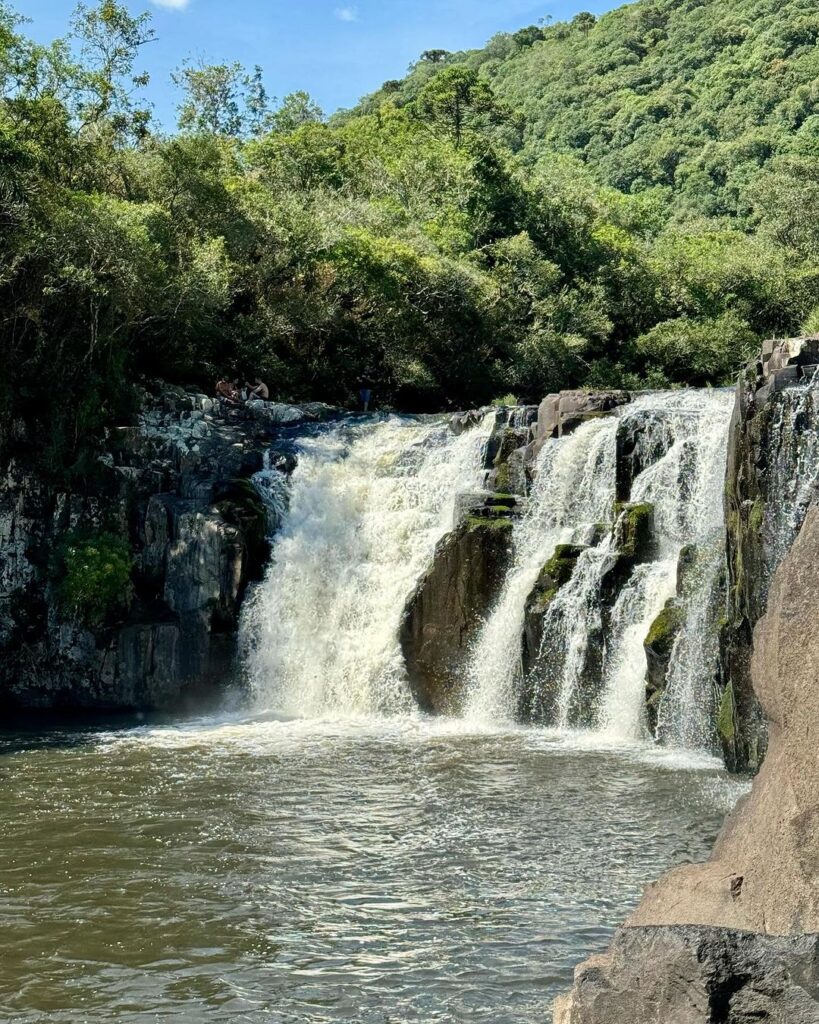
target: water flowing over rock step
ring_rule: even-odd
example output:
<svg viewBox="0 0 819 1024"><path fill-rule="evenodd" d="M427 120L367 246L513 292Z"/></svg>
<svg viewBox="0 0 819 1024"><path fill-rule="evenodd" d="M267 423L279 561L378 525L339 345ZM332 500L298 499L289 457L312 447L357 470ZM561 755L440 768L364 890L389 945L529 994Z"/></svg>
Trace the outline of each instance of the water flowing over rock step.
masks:
<svg viewBox="0 0 819 1024"><path fill-rule="evenodd" d="M819 714L815 691L819 670L819 648L814 629L819 592L819 506L812 506L796 540L775 574L765 615L756 628L751 678L770 727L770 750L750 793L729 816L708 863L678 868L648 889L644 899L607 953L578 968L573 992L555 1006L554 1024L641 1024L661 1020L692 1024L741 1024L756 1019L781 1024L815 1024L819 1019L819 855L819 768L815 743Z"/></svg>
<svg viewBox="0 0 819 1024"><path fill-rule="evenodd" d="M498 721L519 719L564 727L596 728L620 739L639 739L648 727L672 743L705 747L716 745L714 694L716 690L718 617L712 596L720 570L722 524L720 509L731 395L724 393L655 394L635 398L621 391L594 394L570 393L545 399L540 409L500 410L485 451L488 487L514 480L516 494L462 496L455 504L457 528L439 547L431 569L415 589L403 619L402 643L412 687L424 709ZM687 644L708 649L691 663L692 681L681 668L672 679L673 651L695 629ZM468 417L457 417L452 426L458 435L468 428ZM674 623L661 641L657 633L663 621L673 619Z"/></svg>
<svg viewBox="0 0 819 1024"><path fill-rule="evenodd" d="M12 461L0 486L0 703L14 707L119 710L177 707L190 696L201 697L207 690L222 692L237 675L235 633L247 583L262 576L269 554L265 509L249 477L261 469L272 440L339 414L319 404L300 408L257 402L232 410L204 395L156 382L146 388L137 425L120 429L96 468L95 486L77 494L58 491L21 463ZM96 557L104 570L106 557L121 549L129 555L122 594L111 594L110 605L92 616L82 607L65 605L65 552L76 551L78 566ZM292 470L285 457L281 468Z"/></svg>

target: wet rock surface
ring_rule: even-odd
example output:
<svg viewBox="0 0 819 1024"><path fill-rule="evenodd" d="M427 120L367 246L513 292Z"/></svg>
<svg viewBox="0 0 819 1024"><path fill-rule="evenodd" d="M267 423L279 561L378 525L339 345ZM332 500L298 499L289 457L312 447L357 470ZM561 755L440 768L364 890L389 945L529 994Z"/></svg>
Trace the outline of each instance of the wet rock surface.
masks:
<svg viewBox="0 0 819 1024"><path fill-rule="evenodd" d="M177 706L186 695L226 683L235 672L233 639L247 582L260 575L268 556L263 509L248 479L262 467L264 454L279 433L332 415L324 406L297 408L261 402L232 410L203 395L157 383L145 392L137 424L114 431L108 453L101 456L93 482L76 493L61 490L18 461L11 460L0 482L0 703L13 708L155 709ZM107 533L126 540L133 556L133 590L125 605L91 626L60 600L58 560L61 547L75 537L92 538Z"/></svg>
<svg viewBox="0 0 819 1024"><path fill-rule="evenodd" d="M555 1007L555 1024L640 1024L657 1021L708 1024L765 1020L794 1024L819 1021L819 765L814 744L819 718L814 686L819 675L819 646L812 630L819 594L819 508L811 508L797 541L776 574L765 616L756 628L752 675L757 695L770 724L769 753L751 791L728 818L709 863L679 868L651 887L625 929L618 934L609 953L578 968L574 992Z"/></svg>
<svg viewBox="0 0 819 1024"><path fill-rule="evenodd" d="M733 722L732 736L724 740L726 761L737 770L756 770L763 759L767 742L766 724L751 684L750 668L754 628L766 611L770 580L801 525L807 506L818 494L805 451L817 428L815 405L796 390L812 379L819 356L819 337L765 342L761 359L749 364L739 382L730 434L726 486L726 514L728 557L728 596L726 622L721 645L724 681L731 687L732 706L727 711ZM792 506L783 509L783 492L796 485ZM782 510L791 522L779 521Z"/></svg>
<svg viewBox="0 0 819 1024"><path fill-rule="evenodd" d="M435 714L452 714L458 710L464 684L463 669L470 643L501 587L510 558L514 507L508 504L493 504L491 498L480 505L473 504L460 525L439 543L432 566L409 600L400 628L400 638L410 685L416 701L423 711Z"/></svg>

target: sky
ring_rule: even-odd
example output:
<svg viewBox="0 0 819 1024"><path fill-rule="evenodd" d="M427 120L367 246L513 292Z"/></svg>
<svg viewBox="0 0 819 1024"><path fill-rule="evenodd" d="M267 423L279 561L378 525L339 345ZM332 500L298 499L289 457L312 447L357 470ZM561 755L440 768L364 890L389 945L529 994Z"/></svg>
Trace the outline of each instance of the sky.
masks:
<svg viewBox="0 0 819 1024"><path fill-rule="evenodd" d="M556 20L571 18L582 9L599 14L618 5L611 0L384 0L124 0L134 15L150 9L158 39L143 49L139 70L148 70L152 79L148 92L158 119L166 128L173 128L178 97L170 81L170 74L186 58L214 63L238 61L250 68L258 64L263 68L269 95L280 98L295 90L306 89L327 113L351 105L389 79L400 78L423 50L435 48L458 50L481 46L498 31L514 31L550 15ZM76 0L11 0L11 6L30 21L23 32L45 43L66 33Z"/></svg>

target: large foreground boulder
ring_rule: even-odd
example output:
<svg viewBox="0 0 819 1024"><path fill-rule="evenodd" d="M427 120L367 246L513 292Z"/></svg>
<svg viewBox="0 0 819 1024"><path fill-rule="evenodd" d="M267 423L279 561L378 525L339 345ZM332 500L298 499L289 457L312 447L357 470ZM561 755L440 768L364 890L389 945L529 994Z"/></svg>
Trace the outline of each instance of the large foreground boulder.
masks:
<svg viewBox="0 0 819 1024"><path fill-rule="evenodd" d="M765 617L756 629L752 676L757 695L770 724L770 751L752 790L729 817L708 864L678 868L652 887L607 955L578 968L573 994L555 1008L557 1024L746 1024L759 1019L790 1024L819 1021L816 937L819 933L819 760L816 737L819 733L819 638L814 631L819 597L819 508L811 508L797 541L775 576Z"/></svg>

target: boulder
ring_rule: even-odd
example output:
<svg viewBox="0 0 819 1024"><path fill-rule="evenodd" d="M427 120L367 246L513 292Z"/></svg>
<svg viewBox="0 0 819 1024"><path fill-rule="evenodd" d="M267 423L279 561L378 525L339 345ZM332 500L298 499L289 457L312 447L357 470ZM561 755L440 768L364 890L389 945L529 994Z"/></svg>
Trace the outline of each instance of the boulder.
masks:
<svg viewBox="0 0 819 1024"><path fill-rule="evenodd" d="M536 440L542 442L550 438L561 437L575 429L582 423L594 418L610 413L620 406L627 404L631 398L630 393L623 391L596 391L590 392L575 390L548 396L540 403L535 434Z"/></svg>
<svg viewBox="0 0 819 1024"><path fill-rule="evenodd" d="M550 608L559 592L571 579L577 566L578 559L586 548L578 545L564 544L557 547L553 555L541 570L535 585L526 602L522 654L522 663L525 681L521 701L521 716L528 721L552 722L558 692L562 662L556 663L553 652L543 650L544 629Z"/></svg>
<svg viewBox="0 0 819 1024"><path fill-rule="evenodd" d="M659 707L666 689L672 654L677 638L685 621L685 615L676 598L672 598L653 622L644 643L647 667L646 688L646 701L648 728L653 736L657 729Z"/></svg>
<svg viewBox="0 0 819 1024"><path fill-rule="evenodd" d="M553 1024L751 1024L760 1020L772 1024L815 1024L819 1019L819 936L777 938L714 928L658 928L625 928L617 934L607 954L592 959L577 970L572 997L557 1001Z"/></svg>
<svg viewBox="0 0 819 1024"><path fill-rule="evenodd" d="M573 994L556 1005L556 1024L636 1024L658 1021L686 1024L746 1024L754 1019L793 1024L819 1021L819 767L815 738L819 729L819 703L816 699L816 681L819 676L819 640L812 634L819 597L819 507L811 508L797 540L777 572L764 617L756 628L752 678L760 703L770 723L769 753L751 790L729 817L707 864L682 866L648 889L644 899L606 954L578 968Z"/></svg>
<svg viewBox="0 0 819 1024"><path fill-rule="evenodd" d="M470 643L498 594L510 561L513 518L509 506L496 505L489 514L470 515L450 534L439 543L432 566L417 586L406 607L400 627L400 640L412 692L420 708L429 714L452 714L458 710L463 690L463 670Z"/></svg>

